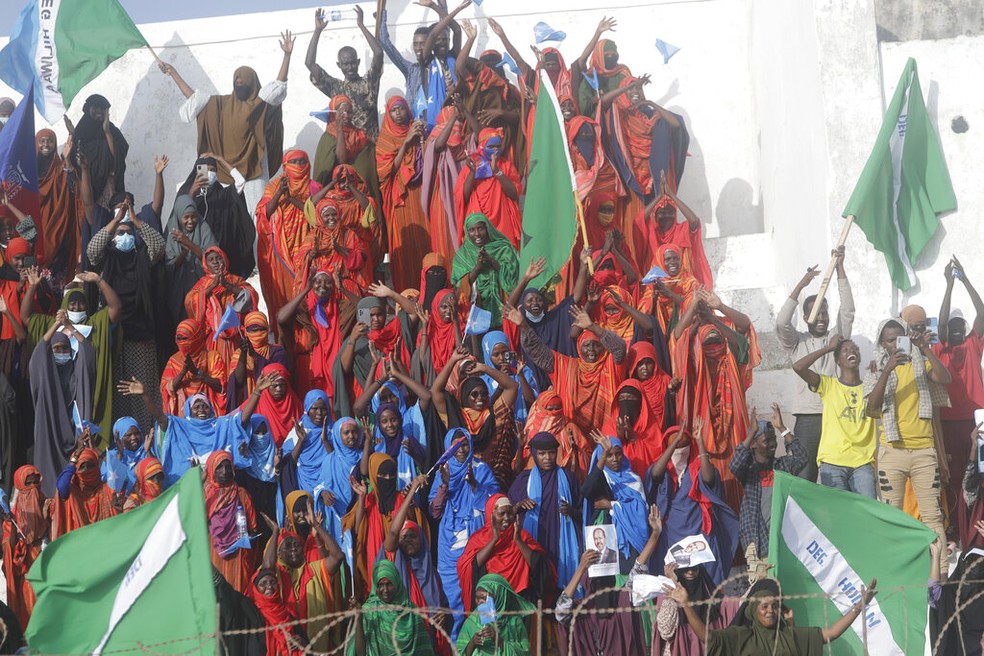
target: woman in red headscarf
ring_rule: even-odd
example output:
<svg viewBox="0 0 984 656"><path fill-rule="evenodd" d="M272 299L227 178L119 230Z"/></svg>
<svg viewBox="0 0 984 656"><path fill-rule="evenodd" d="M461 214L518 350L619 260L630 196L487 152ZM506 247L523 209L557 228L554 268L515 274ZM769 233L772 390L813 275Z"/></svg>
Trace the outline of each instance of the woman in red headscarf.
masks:
<svg viewBox="0 0 984 656"><path fill-rule="evenodd" d="M210 538L212 564L224 577L232 587L241 593L247 593L251 574L254 570L256 559L253 547L237 544L242 537L238 527L240 516L245 520L247 534L254 534L257 529L256 515L250 495L235 483L233 461L230 452L218 449L210 455L206 463L207 475L204 485L205 504Z"/></svg>
<svg viewBox="0 0 984 656"><path fill-rule="evenodd" d="M367 265L370 279L374 270L382 261L385 252L383 235L379 209L378 186L374 167L372 179L368 179L351 165L341 164L336 167L331 185L326 188L324 197L334 201L338 207L341 225L355 232L360 239L369 246L369 261ZM321 196L317 196L314 203L319 201Z"/></svg>
<svg viewBox="0 0 984 656"><path fill-rule="evenodd" d="M244 335L230 363L227 390L227 407L238 407L254 389L255 382L259 378L264 367L271 363L288 364L286 349L281 344L271 344L269 338L269 324L266 315L258 310L246 314L242 324L242 331Z"/></svg>
<svg viewBox="0 0 984 656"><path fill-rule="evenodd" d="M524 433L528 438L523 448L524 463L528 463L530 452L529 440L541 432L550 433L558 442L557 466L564 468L569 467L576 473L586 472L588 461L584 454L590 453L591 448L584 434L565 414L563 401L560 395L551 388L540 394L531 407L524 428Z"/></svg>
<svg viewBox="0 0 984 656"><path fill-rule="evenodd" d="M704 250L702 238L702 224L698 216L684 203L679 199L671 185L662 177L659 196L636 216L632 233L639 252L640 263L662 245L672 244L679 248L683 258L683 267L703 286L711 288L713 284L712 275ZM685 221L677 221L678 210L685 216Z"/></svg>
<svg viewBox="0 0 984 656"><path fill-rule="evenodd" d="M36 136L40 209L38 220L38 232L44 246L38 250L44 254L44 264L52 273L56 286L60 288L76 274L80 253L81 220L84 213L80 196L76 194L69 182L68 172L58 150L57 137L52 130L46 128L39 131Z"/></svg>
<svg viewBox="0 0 984 656"><path fill-rule="evenodd" d="M255 412L266 418L273 439L277 447L280 447L303 413L303 405L297 396L289 386L290 374L283 364L272 363L263 368L262 375L267 376L273 375L273 381L269 388L262 390Z"/></svg>
<svg viewBox="0 0 984 656"><path fill-rule="evenodd" d="M672 333L677 324L684 309L689 306L700 286L690 271L682 249L674 244L663 244L657 250L655 264L659 266L667 273L667 277L660 279L653 285L645 287L640 304L643 310L655 316L665 334Z"/></svg>
<svg viewBox="0 0 984 656"><path fill-rule="evenodd" d="M376 148L376 164L383 202L383 211L388 229L390 262L395 287L400 290L411 286L419 275L421 259L432 249L428 218L421 203L423 121L414 121L407 101L402 96L395 96L388 101Z"/></svg>
<svg viewBox="0 0 984 656"><path fill-rule="evenodd" d="M604 425L603 432L607 435L614 435L621 442L624 456L630 461L633 471L642 474L653 464L660 454L662 446L662 428L659 417L653 415L642 384L634 379L627 379L616 390L610 413Z"/></svg>
<svg viewBox="0 0 984 656"><path fill-rule="evenodd" d="M205 274L192 288L186 296L184 302L187 316L200 322L204 326L206 342L210 351L218 352L227 368L231 366L232 357L238 345L239 331L235 328L227 328L220 331L222 320L229 306L234 305L240 326L246 313L258 308L258 295L254 288L243 278L229 272L229 259L223 250L217 246L208 248L203 252L202 264ZM242 303L245 298L244 291L248 296L248 303ZM217 340L213 339L218 331L219 336Z"/></svg>
<svg viewBox="0 0 984 656"><path fill-rule="evenodd" d="M335 177L336 168L341 165L351 165L372 189L378 189L379 185L375 170L376 164L375 146L364 131L352 123L352 102L347 96L339 95L331 98L325 133L320 138L316 152L313 173L313 178L326 187Z"/></svg>
<svg viewBox="0 0 984 656"><path fill-rule="evenodd" d="M306 275L306 284L279 312L277 319L283 334L284 346L293 359L295 391L305 393L313 388L325 391L330 398L334 397L335 386L331 373L341 345L342 337L341 319L338 304L338 290L330 273L320 269Z"/></svg>
<svg viewBox="0 0 984 656"><path fill-rule="evenodd" d="M474 589L479 579L486 574L498 574L505 578L516 593L530 601L543 600L547 606L552 603L556 589L556 570L543 548L531 535L522 528L522 522L517 522L516 512L508 497L502 494L494 494L486 501L485 510L486 524L470 537L464 551L457 564L462 599L465 610L470 612L474 607Z"/></svg>
<svg viewBox="0 0 984 656"><path fill-rule="evenodd" d="M675 423L676 415L676 401L672 376L660 367L661 360L653 343L648 341L639 341L629 347L625 365L626 375L638 382L642 389L644 402L648 405L650 415L654 424L662 430L669 423Z"/></svg>
<svg viewBox="0 0 984 656"><path fill-rule="evenodd" d="M518 203L519 193L522 187L519 172L511 161L503 156L503 133L501 129L483 128L478 136L478 149L466 158L467 171L458 177L455 188L455 203L459 244L465 238L463 225L465 217L473 213L480 213L486 215L492 225L506 236L515 248L519 249L522 232L522 219Z"/></svg>
<svg viewBox="0 0 984 656"><path fill-rule="evenodd" d="M48 537L49 529L48 502L40 488L41 476L40 471L32 465L23 465L14 474L14 493L10 504L11 514L3 521L3 568L7 589L6 603L17 616L22 628L26 627L35 603L35 596L32 588L26 579L27 572L40 553L43 542Z"/></svg>
<svg viewBox="0 0 984 656"><path fill-rule="evenodd" d="M123 512L128 512L144 504L157 498L161 493L164 480L164 472L160 462L156 457L148 456L137 463L135 470L136 484L124 503Z"/></svg>
<svg viewBox="0 0 984 656"><path fill-rule="evenodd" d="M227 378L226 367L218 353L207 350L205 331L201 323L192 319L186 319L179 323L175 337L178 352L171 356L166 364L160 385L163 411L167 414L179 415L187 398L198 393L206 394L218 417L225 413L225 382Z"/></svg>
<svg viewBox="0 0 984 656"><path fill-rule="evenodd" d="M116 515L118 511L114 493L108 485L102 481L99 460L99 452L92 448L84 447L81 440L56 482L57 494L54 502L55 512L51 528L51 536L53 540L76 529Z"/></svg>
<svg viewBox="0 0 984 656"><path fill-rule="evenodd" d="M682 381L677 404L677 416L700 418L706 428L705 444L712 463L723 481L725 498L736 512L740 509L742 487L730 471L729 464L735 449L748 435L748 413L745 393L752 383L752 370L761 360L755 332L747 316L723 304L714 294L705 292L700 300L691 304L685 311L674 331L674 340L672 346L673 370Z"/></svg>
<svg viewBox="0 0 984 656"><path fill-rule="evenodd" d="M269 312L274 316L290 297L297 272L292 269L296 253L310 230L310 226L304 213L305 203L322 187L310 177L311 166L307 155L303 150L291 149L283 156L283 172L269 183L256 209L258 267L262 292Z"/></svg>
<svg viewBox="0 0 984 656"><path fill-rule="evenodd" d="M442 289L435 294L426 317L427 321L418 335L417 347L412 358L412 373L419 380L423 380L426 385L430 385L438 373L442 371L462 338L462 330L458 308L457 297L453 289Z"/></svg>
<svg viewBox="0 0 984 656"><path fill-rule="evenodd" d="M312 266L317 270L324 270L338 276L350 291L360 296L373 281L368 246L353 229L342 224L340 203L331 197L318 200L313 213L307 216L312 229L301 245L295 257L294 267L296 271L308 271ZM305 285L305 277L299 276L294 279L294 293L298 291Z"/></svg>

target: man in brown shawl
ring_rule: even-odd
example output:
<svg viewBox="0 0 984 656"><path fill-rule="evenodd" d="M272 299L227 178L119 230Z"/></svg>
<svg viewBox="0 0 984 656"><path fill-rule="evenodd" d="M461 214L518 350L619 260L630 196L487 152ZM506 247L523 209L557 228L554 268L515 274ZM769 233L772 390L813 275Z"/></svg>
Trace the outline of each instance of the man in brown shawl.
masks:
<svg viewBox="0 0 984 656"><path fill-rule="evenodd" d="M287 95L287 78L294 39L288 31L283 34L280 42L283 58L277 79L262 87L254 69L246 66L237 68L234 74L233 93L221 96L207 94L191 88L171 64L160 63L161 71L172 78L187 99L179 111L181 121L189 123L197 119L198 133L198 154L212 152L225 160L232 166L232 171L217 170L218 180L225 185L232 184L238 178L246 181L243 190L248 208L253 215L271 174L280 168L283 146L283 129L281 105Z"/></svg>

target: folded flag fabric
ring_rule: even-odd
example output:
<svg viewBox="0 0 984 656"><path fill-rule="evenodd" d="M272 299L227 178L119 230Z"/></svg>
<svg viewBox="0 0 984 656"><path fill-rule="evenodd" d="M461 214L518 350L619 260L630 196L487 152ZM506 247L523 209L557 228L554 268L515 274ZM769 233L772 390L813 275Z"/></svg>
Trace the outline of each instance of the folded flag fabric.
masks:
<svg viewBox="0 0 984 656"><path fill-rule="evenodd" d="M885 655L922 654L925 650L928 603L925 582L929 576L930 558L928 547L936 537L935 533L907 514L886 504L853 493L820 486L783 472L775 471L771 513L769 561L775 566L770 574L781 581L783 594L791 597L784 602L792 608L797 626L829 626L861 599L863 587L875 579L880 592L841 638L830 644L833 655L863 654L861 636L866 632L867 653Z"/></svg>
<svg viewBox="0 0 984 656"><path fill-rule="evenodd" d="M155 500L128 512L70 532L51 543L40 555L26 576L38 598L25 634L31 650L46 653L94 653L150 649L163 642L160 652L209 655L215 654L216 608L205 506L200 473L193 469Z"/></svg>
<svg viewBox="0 0 984 656"><path fill-rule="evenodd" d="M213 336L213 342L217 341L222 332L231 328L239 328L241 324L239 317L232 304L230 304L225 310L222 316Z"/></svg>
<svg viewBox="0 0 984 656"><path fill-rule="evenodd" d="M452 442L451 446L447 449L435 463L428 473L428 477L439 468L450 460L462 445L466 444L468 440L467 436L463 436Z"/></svg>
<svg viewBox="0 0 984 656"><path fill-rule="evenodd" d="M541 21L534 25L534 35L536 43L540 44L547 41L555 41L559 42L566 39L566 33L560 30L556 30L546 23Z"/></svg>
<svg viewBox="0 0 984 656"><path fill-rule="evenodd" d="M658 279L667 278L668 274L663 269L657 265L654 265L647 273L642 280L642 284L654 284Z"/></svg>
<svg viewBox="0 0 984 656"><path fill-rule="evenodd" d="M494 623L497 618L496 610L493 599L490 595L480 604L476 607L476 611L478 612L481 625L484 626Z"/></svg>
<svg viewBox="0 0 984 656"><path fill-rule="evenodd" d="M655 42L656 49L662 54L664 61L666 65L669 61L680 49L679 47L669 44L661 39L657 39Z"/></svg>
<svg viewBox="0 0 984 656"><path fill-rule="evenodd" d="M27 85L24 96L10 116L0 135L0 180L10 203L26 215L33 217L40 217L40 201L33 101L34 95L33 86ZM35 228L39 233L35 242L35 253L40 263L44 263L43 241L42 237L43 227L35 220Z"/></svg>
<svg viewBox="0 0 984 656"><path fill-rule="evenodd" d="M491 328L492 313L473 304L470 309L464 333L466 335L480 335L486 333Z"/></svg>
<svg viewBox="0 0 984 656"><path fill-rule="evenodd" d="M24 95L33 85L38 93L35 99L38 110L50 124L59 120L80 90L130 49L149 45L118 0L30 0L21 12L12 30L9 43L0 52L0 79Z"/></svg>
<svg viewBox="0 0 984 656"><path fill-rule="evenodd" d="M843 213L844 217L853 215L857 224L873 247L884 254L893 286L903 291L910 289L915 282L914 264L939 227L938 214L956 209L956 199L938 137L927 112L919 81L916 60L909 58L887 110L875 144Z"/></svg>

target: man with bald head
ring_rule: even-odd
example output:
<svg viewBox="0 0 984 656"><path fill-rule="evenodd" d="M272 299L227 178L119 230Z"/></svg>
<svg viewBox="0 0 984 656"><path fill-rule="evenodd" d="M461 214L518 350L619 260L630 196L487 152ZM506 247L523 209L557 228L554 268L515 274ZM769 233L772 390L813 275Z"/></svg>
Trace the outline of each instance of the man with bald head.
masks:
<svg viewBox="0 0 984 656"><path fill-rule="evenodd" d="M318 43L322 33L327 26L326 14L320 9L315 11L315 28L306 55L305 64L309 71L312 84L330 99L340 95L348 97L352 103L352 122L354 126L365 131L370 140L376 141L379 129L377 103L379 84L383 63L383 50L381 44L365 26L362 9L357 5L352 9L356 12L357 23L372 52L372 58L368 70L364 76L359 74L360 59L355 49L349 45L339 49L337 64L343 75L343 80L330 75L316 62Z"/></svg>
<svg viewBox="0 0 984 656"><path fill-rule="evenodd" d="M776 329L779 342L788 352L792 362L796 362L812 353L824 352L809 368L815 374L836 378L838 374L838 367L832 351L823 351L834 332L847 341L851 338L855 309L852 291L843 265L844 249L843 245L833 253L838 257L836 265L840 305L835 324L831 324L827 300L823 301L815 322L811 323L807 321L816 299L815 295L807 296L802 305L803 319L807 331L797 331L793 324L801 293L820 273L818 267L810 267L787 298L776 319ZM816 482L818 473L817 456L820 443L822 419L822 404L818 395L813 393L806 384L798 383L784 406L795 416L794 433L807 452L807 465L798 473L801 477Z"/></svg>
<svg viewBox="0 0 984 656"><path fill-rule="evenodd" d="M933 345L933 350L951 373L952 380L948 388L951 405L941 409L943 439L949 473L949 487L953 503L962 503L961 488L968 462L968 437L975 426L974 413L975 409L984 409L984 381L982 377L981 362L984 355L984 301L969 280L965 271L957 259L953 258L945 267L946 289L939 314L939 342ZM967 320L951 312L951 302L953 289L957 280L961 281L974 306L976 315L972 326L968 327Z"/></svg>

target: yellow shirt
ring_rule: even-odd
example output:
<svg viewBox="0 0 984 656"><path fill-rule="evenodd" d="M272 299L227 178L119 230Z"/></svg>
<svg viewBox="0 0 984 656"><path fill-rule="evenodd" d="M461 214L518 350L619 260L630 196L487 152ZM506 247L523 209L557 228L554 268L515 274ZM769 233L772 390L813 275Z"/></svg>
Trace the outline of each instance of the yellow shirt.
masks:
<svg viewBox="0 0 984 656"><path fill-rule="evenodd" d="M865 414L866 406L862 384L850 386L842 384L837 378L821 375L817 390L822 402L822 430L817 459L818 464L825 463L838 466L857 468L874 461L876 444L875 439L875 421Z"/></svg>
<svg viewBox="0 0 984 656"><path fill-rule="evenodd" d="M900 440L891 443L890 446L912 450L934 448L934 437L932 420L919 418L919 395L914 372L913 363L909 363L898 366L895 370L898 380L895 393L896 413L898 421ZM881 443L887 444L883 429L879 429ZM932 369L932 364L926 359L925 364L927 375Z"/></svg>

